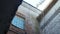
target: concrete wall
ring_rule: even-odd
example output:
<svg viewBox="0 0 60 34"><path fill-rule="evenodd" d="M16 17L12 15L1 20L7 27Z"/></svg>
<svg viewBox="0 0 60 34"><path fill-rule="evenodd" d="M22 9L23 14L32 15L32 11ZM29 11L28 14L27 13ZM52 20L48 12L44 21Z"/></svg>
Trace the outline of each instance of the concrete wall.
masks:
<svg viewBox="0 0 60 34"><path fill-rule="evenodd" d="M38 33L38 26L39 28L38 21L37 22L36 18L39 14L39 10L38 10L34 8L29 5L26 5L23 1L22 5L19 6L17 12L19 12L25 15L27 19L27 23L26 24L30 25L28 26L33 28L31 29L33 30L28 30L27 28L28 32L32 32L29 34L36 34L37 31ZM35 13L35 11L36 11L36 12ZM30 29L31 28L29 28L29 29Z"/></svg>

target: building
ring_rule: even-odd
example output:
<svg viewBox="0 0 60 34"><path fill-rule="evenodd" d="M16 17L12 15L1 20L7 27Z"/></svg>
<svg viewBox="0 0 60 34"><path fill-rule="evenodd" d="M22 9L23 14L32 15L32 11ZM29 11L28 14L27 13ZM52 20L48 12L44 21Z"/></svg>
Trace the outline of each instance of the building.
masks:
<svg viewBox="0 0 60 34"><path fill-rule="evenodd" d="M14 18L13 17L12 23L10 27L10 29L8 33L14 34L60 34L59 30L60 31L59 27L60 25L59 26L60 22L59 24L60 20L60 7L59 9L60 5L59 2L60 4L60 0L48 0L50 1L47 0L42 3L39 2L38 4L38 0L36 4L37 5L30 4L30 2L24 0L22 4L20 5L22 6L19 6L15 16L16 19L13 23ZM41 0L41 2L42 2L42 1ZM33 2L32 1L32 3L33 3ZM41 5L40 6L40 4L41 4ZM43 7L42 8L42 6L43 6ZM15 23L15 21L16 21L16 22ZM20 24L19 25L19 23L20 23ZM12 31L12 32L11 33L11 31ZM57 33L57 31L58 31L58 32ZM14 32L15 33L13 33L13 32Z"/></svg>

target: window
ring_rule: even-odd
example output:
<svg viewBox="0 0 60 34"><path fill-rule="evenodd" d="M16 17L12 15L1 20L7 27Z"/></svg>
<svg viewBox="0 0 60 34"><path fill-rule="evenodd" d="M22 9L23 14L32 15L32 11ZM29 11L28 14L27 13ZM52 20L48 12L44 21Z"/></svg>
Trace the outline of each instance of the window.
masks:
<svg viewBox="0 0 60 34"><path fill-rule="evenodd" d="M23 0L26 2L34 6L35 8L37 5L37 4L41 3L39 4L43 3L44 0Z"/></svg>
<svg viewBox="0 0 60 34"><path fill-rule="evenodd" d="M12 24L17 27L21 29L24 29L25 24L24 26L24 24L25 22L23 18L16 16L15 16L12 21Z"/></svg>
<svg viewBox="0 0 60 34"><path fill-rule="evenodd" d="M48 6L53 0L23 0L26 2L30 4L38 9L42 11L44 11L44 8L45 10Z"/></svg>

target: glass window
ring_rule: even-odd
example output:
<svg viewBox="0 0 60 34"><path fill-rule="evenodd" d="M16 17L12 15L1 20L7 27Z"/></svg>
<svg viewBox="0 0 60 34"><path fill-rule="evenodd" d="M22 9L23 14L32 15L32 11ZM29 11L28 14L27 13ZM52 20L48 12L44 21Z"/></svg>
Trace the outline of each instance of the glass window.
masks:
<svg viewBox="0 0 60 34"><path fill-rule="evenodd" d="M24 26L25 20L23 18L16 16L15 16L12 21L12 24L17 27L21 29L25 29L24 28L25 24Z"/></svg>
<svg viewBox="0 0 60 34"><path fill-rule="evenodd" d="M23 0L26 2L36 7L37 5L37 4L41 3L39 4L43 3L44 0Z"/></svg>
<svg viewBox="0 0 60 34"><path fill-rule="evenodd" d="M54 0L23 0L26 2L30 4L38 9L42 11L48 7L48 5Z"/></svg>

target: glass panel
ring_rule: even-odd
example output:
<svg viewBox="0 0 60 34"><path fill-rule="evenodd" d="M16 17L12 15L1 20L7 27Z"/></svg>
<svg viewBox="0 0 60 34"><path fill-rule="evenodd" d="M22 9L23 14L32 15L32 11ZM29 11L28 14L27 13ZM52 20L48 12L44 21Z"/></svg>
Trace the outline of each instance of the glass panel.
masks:
<svg viewBox="0 0 60 34"><path fill-rule="evenodd" d="M23 0L26 2L30 4L38 9L42 11L48 7L48 5L54 0Z"/></svg>
<svg viewBox="0 0 60 34"><path fill-rule="evenodd" d="M53 0L45 0L42 4L38 4L37 8L43 11L48 7Z"/></svg>
<svg viewBox="0 0 60 34"><path fill-rule="evenodd" d="M25 22L23 18L16 16L15 16L12 21L12 24L17 27L23 29L24 29L24 22Z"/></svg>
<svg viewBox="0 0 60 34"><path fill-rule="evenodd" d="M43 3L44 0L23 0L26 2L30 4L35 7L37 6L37 4L41 3L39 4Z"/></svg>

